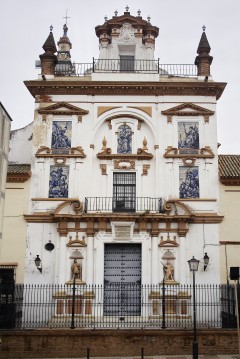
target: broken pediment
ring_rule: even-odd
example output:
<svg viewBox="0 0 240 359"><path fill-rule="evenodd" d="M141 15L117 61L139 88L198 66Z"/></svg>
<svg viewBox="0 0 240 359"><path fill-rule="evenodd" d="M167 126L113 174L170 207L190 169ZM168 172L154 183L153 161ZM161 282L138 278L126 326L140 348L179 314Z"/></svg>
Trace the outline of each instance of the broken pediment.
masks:
<svg viewBox="0 0 240 359"><path fill-rule="evenodd" d="M76 115L78 116L78 119L79 123L82 119L82 116L86 115L90 112L88 111L83 109L72 105L68 103L64 102L59 102L45 107L41 107L37 109L38 113L42 115L43 115L43 119L46 119L46 116L50 114L53 115L69 116Z"/></svg>
<svg viewBox="0 0 240 359"><path fill-rule="evenodd" d="M78 215L83 213L83 203L78 200L68 200L70 201L65 201L56 207L57 208L53 211L53 215L56 216L63 216L67 217L73 215Z"/></svg>
<svg viewBox="0 0 240 359"><path fill-rule="evenodd" d="M205 122L209 122L209 117L213 115L214 115L215 112L204 108L199 106L192 103L185 103L174 107L167 110L161 111L162 114L167 116L168 122L169 123L173 122L172 121L172 116L203 116L205 121Z"/></svg>
<svg viewBox="0 0 240 359"><path fill-rule="evenodd" d="M179 216L184 216L191 217L193 214L192 210L185 204L180 201L174 200L169 200L168 202L167 200L164 206L164 209L168 215Z"/></svg>

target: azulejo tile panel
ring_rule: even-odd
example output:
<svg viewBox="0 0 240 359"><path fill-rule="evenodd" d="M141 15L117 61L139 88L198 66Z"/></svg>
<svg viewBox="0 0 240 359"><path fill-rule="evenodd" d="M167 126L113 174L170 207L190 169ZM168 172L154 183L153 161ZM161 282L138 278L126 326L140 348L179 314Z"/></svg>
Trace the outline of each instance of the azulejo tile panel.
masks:
<svg viewBox="0 0 240 359"><path fill-rule="evenodd" d="M69 178L69 166L50 166L49 190L49 198L68 198Z"/></svg>
<svg viewBox="0 0 240 359"><path fill-rule="evenodd" d="M179 122L178 125L178 148L181 149L199 149L199 124L196 122Z"/></svg>
<svg viewBox="0 0 240 359"><path fill-rule="evenodd" d="M127 125L121 125L118 130L118 135L117 142L118 146L117 149L117 153L122 154L127 154L132 153L132 132L131 128Z"/></svg>
<svg viewBox="0 0 240 359"><path fill-rule="evenodd" d="M179 198L199 198L199 168L196 166L188 167L184 166L180 166L179 171Z"/></svg>
<svg viewBox="0 0 240 359"><path fill-rule="evenodd" d="M52 149L60 151L63 149L67 149L71 148L72 127L72 122L70 121L53 121L52 124L52 138L51 145Z"/></svg>

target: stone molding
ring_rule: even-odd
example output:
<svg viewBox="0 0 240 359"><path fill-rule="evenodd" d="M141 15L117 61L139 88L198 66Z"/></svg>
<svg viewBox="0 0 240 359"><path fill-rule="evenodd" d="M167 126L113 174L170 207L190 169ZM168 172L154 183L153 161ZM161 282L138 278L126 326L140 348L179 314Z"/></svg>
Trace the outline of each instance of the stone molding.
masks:
<svg viewBox="0 0 240 359"><path fill-rule="evenodd" d="M83 109L72 105L66 102L60 102L44 107L39 107L37 110L38 113L42 115L43 119L43 121L46 121L47 115L53 115L70 116L74 115L78 116L78 122L82 122L82 116L86 115L90 112L88 111Z"/></svg>
<svg viewBox="0 0 240 359"><path fill-rule="evenodd" d="M196 150L199 153L181 153L182 148L177 148L170 146L168 146L163 156L165 158L181 158L186 161L188 159L205 158L214 158L215 156L210 146L206 146L203 148ZM189 149L190 151L192 150L190 149Z"/></svg>
<svg viewBox="0 0 240 359"><path fill-rule="evenodd" d="M54 95L58 94L67 95L133 95L141 95L164 96L168 95L175 96L213 96L218 100L221 96L226 86L226 83L216 82L211 82L189 81L184 82L180 81L172 82L149 82L145 83L141 82L127 82L121 81L117 82L111 81L77 81L63 79L64 81L55 80L51 81L34 80L26 81L24 83L34 98L36 95Z"/></svg>
<svg viewBox="0 0 240 359"><path fill-rule="evenodd" d="M160 112L164 115L167 116L167 121L168 123L172 123L172 117L175 116L203 116L206 124L207 123L209 122L209 117L213 115L214 115L215 112L204 108L199 106L192 103L185 103L174 107ZM191 110L193 111L189 111L189 109Z"/></svg>
<svg viewBox="0 0 240 359"><path fill-rule="evenodd" d="M86 158L86 156L82 147L80 146L78 146L70 148L63 149L63 151L68 151L68 153L53 153L53 149L50 148L45 146L40 146L35 155L35 157L46 158L60 158L58 159L67 158Z"/></svg>
<svg viewBox="0 0 240 359"><path fill-rule="evenodd" d="M127 160L129 161L136 160L151 160L153 157L153 155L138 147L137 154L112 154L112 150L110 148L106 148L101 152L97 154L97 158L100 159L111 160L115 159L124 162Z"/></svg>

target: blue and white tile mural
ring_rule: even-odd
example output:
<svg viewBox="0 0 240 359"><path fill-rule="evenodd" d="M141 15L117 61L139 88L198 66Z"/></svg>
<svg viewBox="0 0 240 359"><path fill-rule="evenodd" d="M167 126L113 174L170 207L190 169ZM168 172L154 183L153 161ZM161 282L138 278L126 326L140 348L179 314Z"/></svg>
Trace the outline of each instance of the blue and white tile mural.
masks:
<svg viewBox="0 0 240 359"><path fill-rule="evenodd" d="M49 189L49 198L68 198L69 175L69 166L55 166L51 165L50 168Z"/></svg>
<svg viewBox="0 0 240 359"><path fill-rule="evenodd" d="M178 148L181 149L199 149L199 124L196 122L179 122L178 125Z"/></svg>
<svg viewBox="0 0 240 359"><path fill-rule="evenodd" d="M72 125L72 121L53 121L52 126L52 141L51 145L52 149L66 149L71 148Z"/></svg>
<svg viewBox="0 0 240 359"><path fill-rule="evenodd" d="M189 167L184 166L180 166L179 169L179 185L180 183L179 190L179 198L199 198L199 169L197 166Z"/></svg>
<svg viewBox="0 0 240 359"><path fill-rule="evenodd" d="M127 154L132 153L132 132L131 128L127 125L124 124L119 127L118 132L117 145L118 143L117 149L117 153L122 154Z"/></svg>

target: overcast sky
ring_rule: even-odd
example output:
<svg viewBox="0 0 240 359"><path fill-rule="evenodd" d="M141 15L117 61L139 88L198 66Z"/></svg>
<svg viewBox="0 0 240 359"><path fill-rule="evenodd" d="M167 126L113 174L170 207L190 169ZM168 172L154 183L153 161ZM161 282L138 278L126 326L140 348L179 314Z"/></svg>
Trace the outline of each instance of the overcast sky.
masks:
<svg viewBox="0 0 240 359"><path fill-rule="evenodd" d="M63 18L68 10L68 25L69 29L68 35L72 44L72 60L76 62L91 62L93 57L98 58L98 40L95 34L95 26L103 24L105 14L110 18L114 15L114 11L118 9L118 15L122 15L128 4L131 15L137 15L137 9L141 10L141 16L145 19L150 15L152 25L159 27L159 36L156 41L155 58L160 58L160 63L190 64L194 62L198 45L202 31L202 26L206 24L206 32L211 48L211 53L213 57L212 74L215 81L229 83L218 103L217 111L218 119L218 140L221 144L219 153L240 154L240 112L239 108L240 96L240 0L137 0L103 0L20 0L1 0L1 10L0 31L1 35L0 100L8 111L13 120L12 129L24 127L33 120L34 99L23 84L24 80L36 79L40 70L35 68L35 60L39 59L39 54L43 53L42 46L48 36L50 24L54 27L53 32L56 43L63 34L62 28L65 21Z"/></svg>

